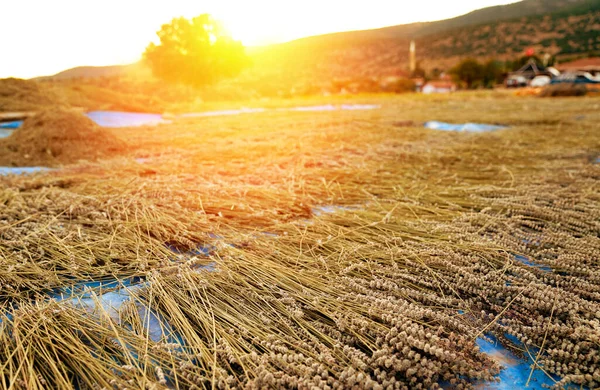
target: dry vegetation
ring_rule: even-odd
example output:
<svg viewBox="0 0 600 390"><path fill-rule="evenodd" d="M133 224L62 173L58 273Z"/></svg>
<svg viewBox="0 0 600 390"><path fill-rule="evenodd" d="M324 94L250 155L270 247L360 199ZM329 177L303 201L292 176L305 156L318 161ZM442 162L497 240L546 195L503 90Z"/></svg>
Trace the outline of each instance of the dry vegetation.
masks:
<svg viewBox="0 0 600 390"><path fill-rule="evenodd" d="M37 109L41 107L55 107L65 103L64 98L51 87L33 81L11 78L6 79L0 79L0 112L12 112L27 111Z"/></svg>
<svg viewBox="0 0 600 390"><path fill-rule="evenodd" d="M346 389L471 388L494 377L502 367L476 347L475 338L493 334L523 356L533 355L536 365L558 381L557 388L569 382L591 387L600 386L600 239L600 166L592 164L600 152L598 98L562 99L514 98L507 94L352 98L383 105L380 110L318 113L273 112L239 117L198 119L152 128L105 130L137 150L95 163L81 163L36 176L0 178L0 309L0 388L147 388L321 388ZM103 306L99 288L72 293L83 298L80 304L51 298L78 281L138 278L142 283L129 289L130 300L115 310ZM400 121L422 122L429 119L511 124L511 130L484 134L449 133L393 125ZM331 214L313 215L318 205L346 206ZM201 246L211 249L208 256L187 252ZM147 324L159 322L163 330L157 335ZM528 257L527 264L518 260L515 255ZM214 263L213 273L201 267Z"/></svg>

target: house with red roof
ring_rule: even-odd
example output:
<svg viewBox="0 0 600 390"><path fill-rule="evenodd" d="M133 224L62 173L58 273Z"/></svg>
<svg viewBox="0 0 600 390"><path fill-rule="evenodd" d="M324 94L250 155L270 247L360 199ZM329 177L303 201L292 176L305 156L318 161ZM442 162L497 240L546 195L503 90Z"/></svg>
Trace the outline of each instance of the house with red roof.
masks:
<svg viewBox="0 0 600 390"><path fill-rule="evenodd" d="M448 93L453 92L457 90L457 84L452 81L448 80L433 80L435 81L430 81L425 84L421 89L422 93L426 94L439 93Z"/></svg>
<svg viewBox="0 0 600 390"><path fill-rule="evenodd" d="M600 57L594 57L592 58L586 58L573 61L557 65L558 70L562 72L568 72L573 73L582 72L586 72L595 77L600 76Z"/></svg>

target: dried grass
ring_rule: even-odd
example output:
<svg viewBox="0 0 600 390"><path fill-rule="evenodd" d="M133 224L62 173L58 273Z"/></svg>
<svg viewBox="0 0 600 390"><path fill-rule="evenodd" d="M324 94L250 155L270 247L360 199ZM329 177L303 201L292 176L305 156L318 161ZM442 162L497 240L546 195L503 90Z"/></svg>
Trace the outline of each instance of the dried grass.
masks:
<svg viewBox="0 0 600 390"><path fill-rule="evenodd" d="M164 128L124 131L122 136L150 161L140 165L125 158L66 167L62 171L33 177L8 177L0 180L0 305L9 311L0 324L2 388L43 388L46 383L83 388L369 388L471 388L494 377L502 367L476 347L475 338L492 334L523 356L531 355L546 372L562 378L557 388L569 382L594 387L600 383L598 347L600 222L599 166L591 164L600 151L595 120L579 102L486 95L461 95L417 100L405 98L370 98L384 105L380 112L302 114L276 113L244 118L216 118L180 123ZM49 290L71 286L74 281L139 275L146 282L130 291L132 302L121 306L116 317L97 305L92 310L49 299ZM494 134L450 134L394 125L398 120L448 119L512 123L514 129ZM311 211L315 205L346 205L348 209L315 217ZM201 244L215 248L209 258L184 253ZM163 326L163 338L151 337L147 324L156 318ZM215 261L216 273L197 267ZM178 256L165 248L166 243L181 250ZM519 261L514 255L527 256L529 264Z"/></svg>
<svg viewBox="0 0 600 390"><path fill-rule="evenodd" d="M0 79L0 112L8 112L38 110L46 107L59 106L64 106L66 102L62 95L50 84L35 81L11 78Z"/></svg>

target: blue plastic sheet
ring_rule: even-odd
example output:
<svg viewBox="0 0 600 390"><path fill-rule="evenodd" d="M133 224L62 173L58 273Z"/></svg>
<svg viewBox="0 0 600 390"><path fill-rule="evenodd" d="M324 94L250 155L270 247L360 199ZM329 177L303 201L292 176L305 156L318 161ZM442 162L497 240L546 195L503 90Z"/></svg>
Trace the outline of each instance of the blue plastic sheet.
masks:
<svg viewBox="0 0 600 390"><path fill-rule="evenodd" d="M330 104L326 105L314 106L303 106L287 108L282 108L278 110L283 111L288 111L311 112L327 111L350 110L372 110L380 108L380 105L358 104L344 104L340 106L337 106Z"/></svg>
<svg viewBox="0 0 600 390"><path fill-rule="evenodd" d="M172 120L163 118L163 114L122 112L118 111L92 111L85 114L91 119L100 126L112 128L146 126L172 123ZM371 110L380 108L380 105L360 104L345 104L338 106L331 105L313 106L306 106L276 109L279 111L298 111L307 112L326 111L349 110ZM267 112L267 108L243 108L239 109L199 112L182 114L177 117L179 118L208 117L227 116ZM18 128L22 125L23 121L0 123L0 129L14 129Z"/></svg>
<svg viewBox="0 0 600 390"><path fill-rule="evenodd" d="M246 114L265 112L267 110L263 108L243 108L236 110L230 110L212 111L204 112L188 113L182 114L179 116L183 118L202 117L227 116Z"/></svg>
<svg viewBox="0 0 600 390"><path fill-rule="evenodd" d="M351 104L353 105L347 104L345 104L341 106L342 111L343 110L372 110L380 108L380 106L379 105L365 104Z"/></svg>
<svg viewBox="0 0 600 390"><path fill-rule="evenodd" d="M132 294L148 287L150 282L140 277L116 278L75 282L71 285L49 291L49 298L59 301L63 301L76 307L82 308L90 312L104 312L119 324L120 320L119 311L124 303L134 302L140 317L144 319L150 338L156 342L166 339L171 343L183 344L181 337L175 333L166 320L149 308L143 302L133 301ZM194 250L186 252L182 252L170 246L166 246L175 253L187 257L192 257L197 255L208 256L212 250L206 246L200 246ZM206 265L198 265L193 267L198 271L212 272L216 271L216 263L212 262Z"/></svg>
<svg viewBox="0 0 600 390"><path fill-rule="evenodd" d="M274 111L285 111L308 112L336 111L343 110L372 110L380 108L380 105L364 104L343 104L339 106L330 104L326 105L302 106L274 109ZM231 110L211 111L182 114L178 116L182 118L201 117L228 116L266 112L270 109L262 108L243 108Z"/></svg>
<svg viewBox="0 0 600 390"><path fill-rule="evenodd" d="M336 109L337 108L333 105L323 105L321 106L307 106L295 107L286 109L282 109L282 110L289 111L299 111L303 112L322 111L335 111Z"/></svg>
<svg viewBox="0 0 600 390"><path fill-rule="evenodd" d="M529 266L538 268L543 271L547 272L551 272L553 268L547 267L549 266L539 264L534 262L530 259L526 257L518 255L515 255L515 259L520 262L524 264Z"/></svg>
<svg viewBox="0 0 600 390"><path fill-rule="evenodd" d="M76 296L80 298L87 298L91 297L91 292L95 291L101 294L102 290L111 290L117 288L131 287L143 283L143 279L139 277L131 277L129 278L123 278L119 279L115 278L110 278L98 280L74 282L72 285L51 290L50 295L53 298L59 301L72 298Z"/></svg>
<svg viewBox="0 0 600 390"><path fill-rule="evenodd" d="M46 167L0 167L0 176L13 175L30 174L40 172L44 172L52 170Z"/></svg>
<svg viewBox="0 0 600 390"><path fill-rule="evenodd" d="M312 213L317 217L329 214L334 214L339 212L352 211L357 211L364 210L367 205L365 202L365 204L345 205L322 205L316 206L311 209Z"/></svg>
<svg viewBox="0 0 600 390"><path fill-rule="evenodd" d="M161 114L135 113L111 111L93 111L86 114L86 115L100 126L112 128L125 127L131 127L149 125L156 125L160 124L171 123L172 121L164 119Z"/></svg>
<svg viewBox="0 0 600 390"><path fill-rule="evenodd" d="M63 301L76 307L85 309L90 312L104 312L117 323L120 323L120 317L119 312L124 303L132 302L132 294L147 286L147 283L132 285L121 285L121 287L109 292L103 293L90 286L83 294L74 296L54 295L50 297L56 300ZM135 302L140 317L144 319L143 323L147 326L147 330L151 340L157 342L166 339L170 342L176 342L179 338L167 322L159 315L139 302ZM121 281L115 281L117 284ZM94 285L93 281L90 285Z"/></svg>
<svg viewBox="0 0 600 390"><path fill-rule="evenodd" d="M356 210L360 209L359 207L353 206L326 205L314 207L311 212L316 216L320 216L328 214L333 214L337 212Z"/></svg>
<svg viewBox="0 0 600 390"><path fill-rule="evenodd" d="M154 125L172 123L172 121L163 118L162 114L132 113L127 112L105 111L93 111L85 114L91 119L100 126L112 128L127 127L134 127L148 125ZM0 123L0 129L9 130L13 130L19 128L23 123L23 121L16 121L12 122ZM10 135L9 133L4 136Z"/></svg>
<svg viewBox="0 0 600 390"><path fill-rule="evenodd" d="M168 248L174 253L178 255L189 256L189 257L196 256L207 256L211 254L216 248L213 246L207 245L203 245L199 246L196 248L189 251L182 251L174 247L169 245Z"/></svg>
<svg viewBox="0 0 600 390"><path fill-rule="evenodd" d="M472 123L456 124L434 121L429 121L424 124L424 127L429 129L445 131L465 132L474 133L478 133L495 131L505 129L508 127L504 126L486 124Z"/></svg>
<svg viewBox="0 0 600 390"><path fill-rule="evenodd" d="M532 366L534 362L530 357L523 359L519 357L499 343L494 337L488 335L489 341L480 338L475 342L479 347L481 352L486 354L499 363L504 368L499 375L500 383L487 383L483 384L483 388L488 389L501 390L526 389L543 389L543 386L552 386L558 379L550 377L536 366L532 374ZM532 375L528 387L526 387L530 374ZM530 349L530 353L535 357L535 351Z"/></svg>
<svg viewBox="0 0 600 390"><path fill-rule="evenodd" d="M2 129L0 129L0 138L4 138L8 137L12 134L14 130Z"/></svg>
<svg viewBox="0 0 600 390"><path fill-rule="evenodd" d="M482 353L487 355L501 366L502 370L498 376L499 382L474 382L475 388L498 390L529 389L542 389L546 386L551 386L561 378L554 376L551 377L537 366L535 366L534 360L539 350L534 347L525 348L523 344L515 337L509 334L504 335L514 346L525 351L526 349L525 357L518 356L503 345L492 334L486 334L486 339L482 338L477 338L476 343ZM465 315L464 310L458 310L459 315ZM532 372L532 367L535 368Z"/></svg>
<svg viewBox="0 0 600 390"><path fill-rule="evenodd" d="M0 123L0 129L14 129L12 130L19 128L23 123L23 121L11 121L9 122L4 122Z"/></svg>

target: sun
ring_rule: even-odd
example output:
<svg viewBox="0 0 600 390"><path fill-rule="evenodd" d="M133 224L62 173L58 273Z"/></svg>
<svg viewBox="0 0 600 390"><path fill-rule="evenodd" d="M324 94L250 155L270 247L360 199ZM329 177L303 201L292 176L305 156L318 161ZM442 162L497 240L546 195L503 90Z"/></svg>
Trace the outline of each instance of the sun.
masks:
<svg viewBox="0 0 600 390"><path fill-rule="evenodd" d="M227 15L223 17L216 16L223 24L225 28L234 39L242 42L246 46L261 46L293 39L302 36L302 33L294 30L294 26L281 25L276 21L270 20L259 15L254 15L254 17L244 17L236 13Z"/></svg>

